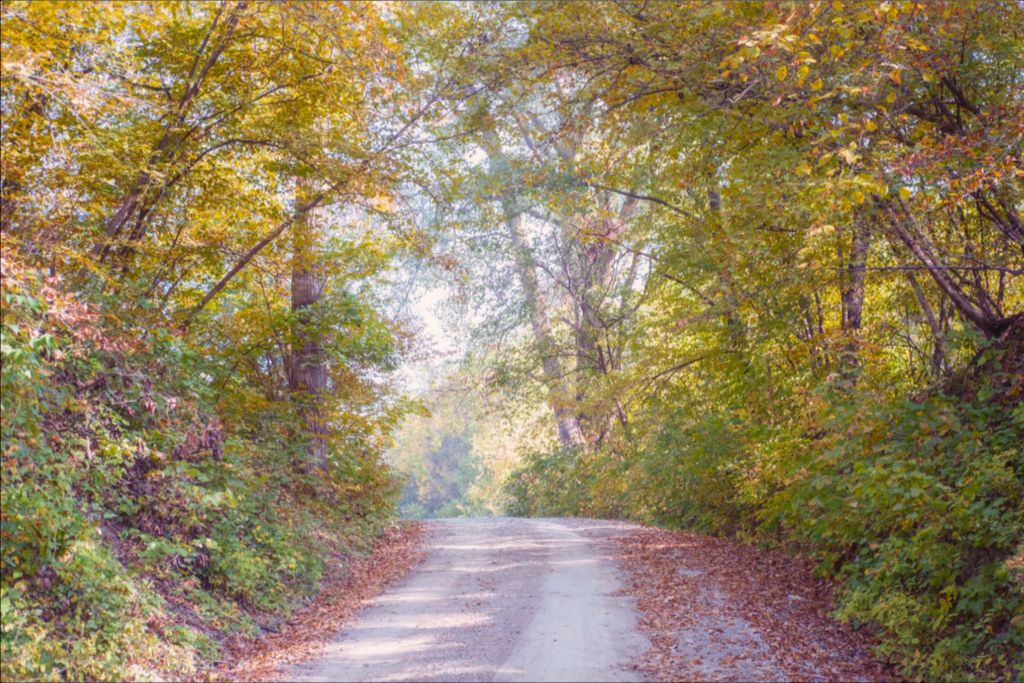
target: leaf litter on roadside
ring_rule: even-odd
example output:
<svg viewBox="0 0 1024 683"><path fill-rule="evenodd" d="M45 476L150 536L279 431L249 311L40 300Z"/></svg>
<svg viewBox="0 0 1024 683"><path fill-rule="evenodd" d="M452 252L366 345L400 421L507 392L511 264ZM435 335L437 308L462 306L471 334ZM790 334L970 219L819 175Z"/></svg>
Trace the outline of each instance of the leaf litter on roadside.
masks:
<svg viewBox="0 0 1024 683"><path fill-rule="evenodd" d="M657 680L857 680L888 681L897 678L890 668L870 656L871 638L830 618L832 583L813 577L811 564L778 551L766 551L732 541L683 532L644 528L614 538L620 560L627 573L627 591L635 597L640 611L640 625L652 643L638 667L645 677Z"/></svg>
<svg viewBox="0 0 1024 683"><path fill-rule="evenodd" d="M276 681L287 680L287 666L316 656L334 637L370 600L383 592L389 585L403 576L424 557L423 543L426 532L425 525L419 522L404 522L381 534L368 555L360 557L347 557L333 574L324 581L322 590L310 603L277 626L277 630L254 638L237 637L227 644L227 656L218 668L207 675L208 680Z"/></svg>

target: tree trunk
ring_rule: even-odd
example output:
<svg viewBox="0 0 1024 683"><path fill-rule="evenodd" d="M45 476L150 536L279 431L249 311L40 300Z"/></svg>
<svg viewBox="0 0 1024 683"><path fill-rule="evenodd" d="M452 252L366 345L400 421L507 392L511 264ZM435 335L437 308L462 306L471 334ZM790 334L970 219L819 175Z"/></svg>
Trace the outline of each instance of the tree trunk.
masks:
<svg viewBox="0 0 1024 683"><path fill-rule="evenodd" d="M327 468L327 451L326 428L323 404L327 385L327 364L321 341L322 331L319 327L316 306L323 294L325 283L324 271L317 256L319 238L316 211L301 214L294 223L291 286L291 308L293 312L291 357L288 362L289 387L292 397L308 431L309 440L308 459L303 465L308 470ZM302 206L311 192L302 180L296 182L296 207Z"/></svg>
<svg viewBox="0 0 1024 683"><path fill-rule="evenodd" d="M730 268L726 265L718 271L718 281L723 293L722 299L726 309L722 312L726 328L726 332L731 348L735 351L741 351L745 349L747 344L745 324L738 311L738 302ZM721 212L721 197L716 186L708 190L709 220L711 231L720 234L724 234Z"/></svg>
<svg viewBox="0 0 1024 683"><path fill-rule="evenodd" d="M522 228L522 212L516 205L516 195L510 191L502 196L500 201L509 236L512 241L517 274L523 291L534 339L541 357L542 372L548 391L548 401L555 417L560 443L565 448L586 447L587 443L579 422L572 408L571 393L556 352L557 346L553 337L546 301L541 290L531 249ZM501 143L494 131L481 134L481 142L489 157L489 172L498 177L508 174L509 165L501 150Z"/></svg>
<svg viewBox="0 0 1024 683"><path fill-rule="evenodd" d="M943 376L948 371L948 365L945 355L946 338L943 328L943 321L937 318L921 286L913 272L908 272L907 276L919 305L925 316L933 335L933 341L934 345L931 360L933 374L936 378Z"/></svg>
<svg viewBox="0 0 1024 683"><path fill-rule="evenodd" d="M564 448L582 447L586 444L579 422L570 407L570 393L558 359L555 353L556 346L551 331L550 321L545 301L541 292L535 266L530 249L522 229L522 215L505 206L506 223L514 247L517 272L523 290L533 332L541 357L543 373L549 390L549 403L555 415L560 442Z"/></svg>
<svg viewBox="0 0 1024 683"><path fill-rule="evenodd" d="M860 366L859 347L859 337L862 324L862 314L865 295L866 264L871 240L871 232L870 225L858 215L853 224L851 248L847 269L841 287L841 328L846 339L841 362L841 374L849 381L855 381Z"/></svg>
<svg viewBox="0 0 1024 683"><path fill-rule="evenodd" d="M604 382L619 366L623 343L612 339L615 322L610 323L608 306L615 288L617 245L638 202L635 198L626 198L617 212L613 210L610 193L603 191L598 194L598 207L592 216L568 217L560 221L566 254L564 258L567 264L565 276L568 282L574 310L573 332L576 358L576 405L583 405L588 393L592 393L596 385ZM592 405L587 413L579 412L577 417L588 443L599 445L617 420L625 426L626 416L619 397L614 395L600 406ZM570 228L574 223L583 227Z"/></svg>

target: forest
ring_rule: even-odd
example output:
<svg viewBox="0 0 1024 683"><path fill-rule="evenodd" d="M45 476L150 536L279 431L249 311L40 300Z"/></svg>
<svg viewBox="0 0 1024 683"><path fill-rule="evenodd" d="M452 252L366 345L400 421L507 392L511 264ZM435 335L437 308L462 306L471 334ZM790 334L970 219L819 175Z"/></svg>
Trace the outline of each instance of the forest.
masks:
<svg viewBox="0 0 1024 683"><path fill-rule="evenodd" d="M0 671L4 680L178 679L204 675L233 635L255 637L312 597L337 556L366 553L399 516L493 515L621 519L721 536L811 559L819 576L836 584L834 617L870 634L877 656L909 680L1020 679L1024 667L1024 6L1016 0L850 0L510 2L79 2L3 0L0 73L2 238L2 514L0 518Z"/></svg>

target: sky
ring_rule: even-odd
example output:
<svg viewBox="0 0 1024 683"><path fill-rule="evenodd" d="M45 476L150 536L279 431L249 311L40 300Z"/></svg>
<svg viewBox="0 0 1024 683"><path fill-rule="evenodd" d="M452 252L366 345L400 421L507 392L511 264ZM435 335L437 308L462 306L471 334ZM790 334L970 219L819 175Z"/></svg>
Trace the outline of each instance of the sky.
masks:
<svg viewBox="0 0 1024 683"><path fill-rule="evenodd" d="M432 381L445 372L448 366L462 358L467 348L467 330L457 328L449 315L446 321L444 312L451 292L444 286L414 287L401 314L408 317L411 327L417 335L416 351L410 360L402 364L396 374L399 385L407 394L419 397L424 395Z"/></svg>

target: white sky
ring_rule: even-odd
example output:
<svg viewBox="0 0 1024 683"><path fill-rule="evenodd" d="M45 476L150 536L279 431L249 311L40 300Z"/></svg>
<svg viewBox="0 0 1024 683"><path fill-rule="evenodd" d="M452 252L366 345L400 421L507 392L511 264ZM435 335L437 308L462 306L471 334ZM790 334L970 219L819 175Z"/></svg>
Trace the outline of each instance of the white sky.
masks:
<svg viewBox="0 0 1024 683"><path fill-rule="evenodd" d="M436 286L427 288L416 287L411 295L405 312L409 315L417 337L413 359L400 367L396 374L399 383L406 392L414 396L421 396L427 389L432 381L448 370L446 366L462 357L466 349L466 329L453 329L453 324L444 320L444 310L450 293L445 287Z"/></svg>

